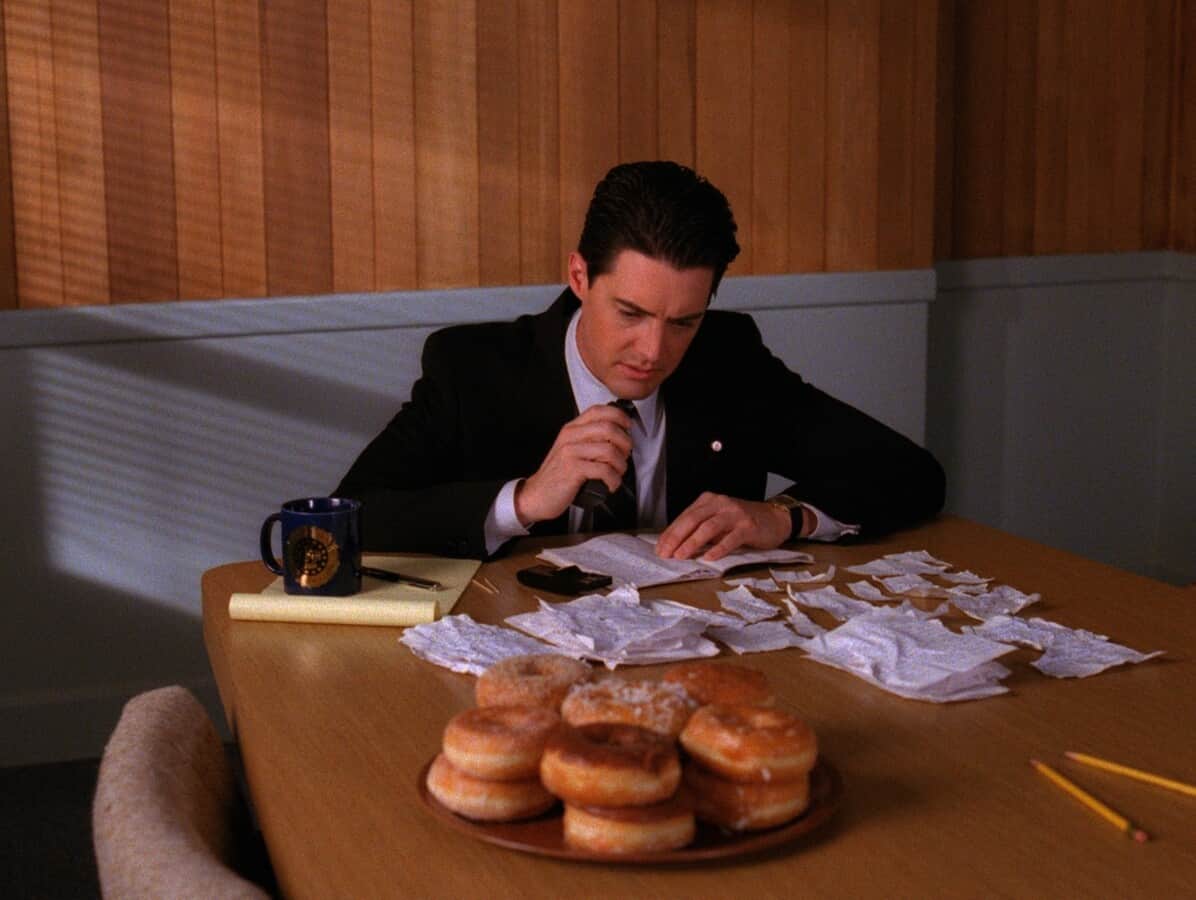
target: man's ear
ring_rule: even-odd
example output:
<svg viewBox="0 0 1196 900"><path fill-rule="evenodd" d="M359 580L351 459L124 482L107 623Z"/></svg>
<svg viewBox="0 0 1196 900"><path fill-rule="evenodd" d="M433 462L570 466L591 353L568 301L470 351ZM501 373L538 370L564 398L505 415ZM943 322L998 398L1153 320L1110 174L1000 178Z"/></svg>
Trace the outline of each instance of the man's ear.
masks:
<svg viewBox="0 0 1196 900"><path fill-rule="evenodd" d="M570 251L567 263L568 286L579 299L585 300L589 289L588 266L583 257L576 251Z"/></svg>

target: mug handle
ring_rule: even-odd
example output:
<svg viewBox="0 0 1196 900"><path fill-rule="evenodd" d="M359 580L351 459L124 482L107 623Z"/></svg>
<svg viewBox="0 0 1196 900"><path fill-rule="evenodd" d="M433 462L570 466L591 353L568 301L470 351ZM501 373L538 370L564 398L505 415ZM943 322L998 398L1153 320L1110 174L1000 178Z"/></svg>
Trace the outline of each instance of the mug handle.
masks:
<svg viewBox="0 0 1196 900"><path fill-rule="evenodd" d="M260 535L260 548L262 560L266 567L276 575L285 576L284 571L273 554L271 545L272 529L274 522L281 520L281 513L273 513L265 519L262 525Z"/></svg>

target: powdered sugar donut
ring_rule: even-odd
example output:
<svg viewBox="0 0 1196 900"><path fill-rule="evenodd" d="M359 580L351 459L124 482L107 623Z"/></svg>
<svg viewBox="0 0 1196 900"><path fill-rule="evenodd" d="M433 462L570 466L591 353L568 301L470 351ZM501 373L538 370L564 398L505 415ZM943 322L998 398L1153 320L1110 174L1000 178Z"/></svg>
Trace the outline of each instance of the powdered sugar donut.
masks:
<svg viewBox="0 0 1196 900"><path fill-rule="evenodd" d="M562 717L569 723L576 726L594 723L620 723L640 726L673 738L678 736L696 705L681 686L655 681L631 681L618 678L608 678L598 681L575 685L566 696L561 708Z"/></svg>

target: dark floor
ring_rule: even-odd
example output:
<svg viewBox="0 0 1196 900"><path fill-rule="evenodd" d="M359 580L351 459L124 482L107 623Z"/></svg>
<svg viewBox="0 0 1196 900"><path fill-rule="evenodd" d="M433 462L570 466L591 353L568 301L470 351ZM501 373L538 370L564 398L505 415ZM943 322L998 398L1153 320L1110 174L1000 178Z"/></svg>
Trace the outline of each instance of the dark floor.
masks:
<svg viewBox="0 0 1196 900"><path fill-rule="evenodd" d="M0 895L17 900L86 900L100 895L91 837L91 805L94 794L99 760L82 761L0 769Z"/></svg>

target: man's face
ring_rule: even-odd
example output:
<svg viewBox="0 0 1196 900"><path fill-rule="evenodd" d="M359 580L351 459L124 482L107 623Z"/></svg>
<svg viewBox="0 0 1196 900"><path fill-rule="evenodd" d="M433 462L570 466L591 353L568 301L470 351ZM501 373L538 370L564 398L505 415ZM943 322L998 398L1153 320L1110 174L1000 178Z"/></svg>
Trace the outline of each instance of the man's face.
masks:
<svg viewBox="0 0 1196 900"><path fill-rule="evenodd" d="M619 398L636 400L647 397L676 369L695 335L707 307L714 273L710 268L679 269L633 250L622 250L615 258L611 270L589 282L585 262L575 251L569 258L569 284L583 305L578 330L578 343L581 356L592 373Z"/></svg>

